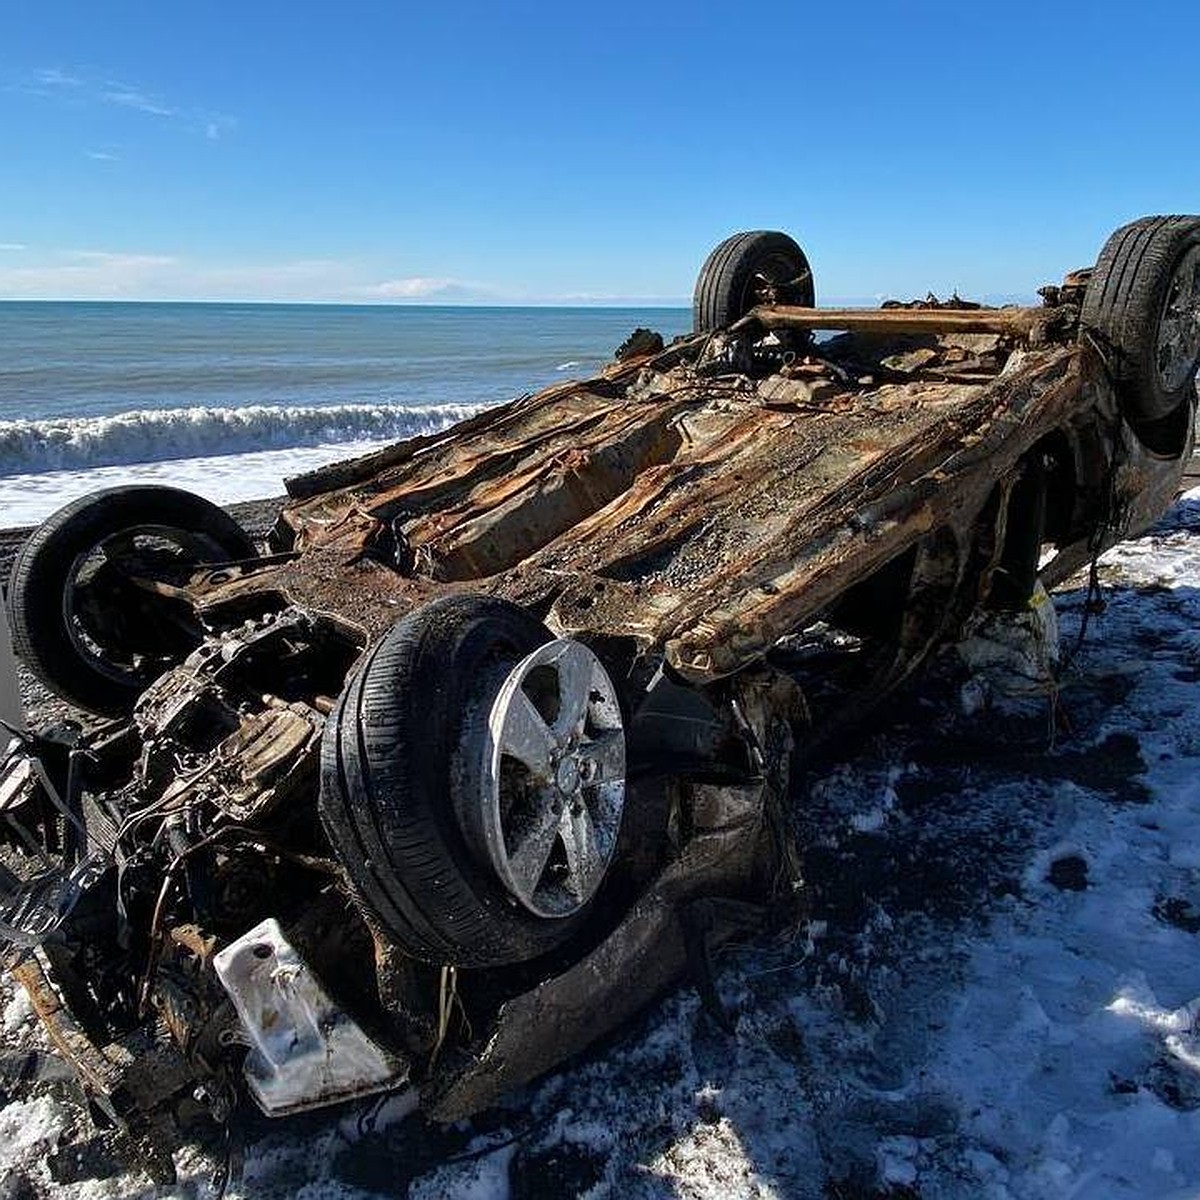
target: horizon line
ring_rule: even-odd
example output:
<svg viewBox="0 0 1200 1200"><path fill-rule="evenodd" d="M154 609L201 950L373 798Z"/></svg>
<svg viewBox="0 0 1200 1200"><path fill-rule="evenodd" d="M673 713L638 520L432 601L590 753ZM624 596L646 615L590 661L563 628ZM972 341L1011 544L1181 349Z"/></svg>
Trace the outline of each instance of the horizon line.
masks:
<svg viewBox="0 0 1200 1200"><path fill-rule="evenodd" d="M691 309L692 299L673 301L561 301L547 300L479 302L475 301L371 300L269 299L245 299L177 298L161 299L130 297L34 297L0 296L0 304L111 304L291 306L324 306L403 309L412 308L563 308L592 309Z"/></svg>

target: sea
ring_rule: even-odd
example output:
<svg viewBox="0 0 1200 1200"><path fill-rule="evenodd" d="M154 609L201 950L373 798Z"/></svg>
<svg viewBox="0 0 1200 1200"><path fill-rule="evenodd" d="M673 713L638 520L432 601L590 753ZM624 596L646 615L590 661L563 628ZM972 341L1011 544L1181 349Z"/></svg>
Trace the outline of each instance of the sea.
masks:
<svg viewBox="0 0 1200 1200"><path fill-rule="evenodd" d="M0 529L38 523L60 506L95 488L138 482L174 484L222 504L281 495L286 477L417 434L437 431L482 409L568 378L592 375L636 327L654 328L667 339L690 330L691 310L680 308L354 306L350 305L0 301Z"/></svg>

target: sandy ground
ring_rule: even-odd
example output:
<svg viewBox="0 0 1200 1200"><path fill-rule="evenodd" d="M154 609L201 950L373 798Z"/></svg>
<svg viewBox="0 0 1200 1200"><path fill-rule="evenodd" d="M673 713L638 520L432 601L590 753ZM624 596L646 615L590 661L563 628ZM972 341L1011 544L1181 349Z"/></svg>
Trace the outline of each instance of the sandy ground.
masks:
<svg viewBox="0 0 1200 1200"><path fill-rule="evenodd" d="M1077 648L1086 595L1078 581L1061 589L1054 602L1070 659L1054 695L984 695L950 652L835 765L796 782L796 824L804 852L812 919L795 937L757 940L722 957L718 983L734 1032L718 1029L686 984L613 1039L474 1122L447 1129L429 1125L399 1097L274 1124L248 1114L231 1196L341 1200L394 1196L524 1200L529 1197L764 1198L855 1200L1195 1197L1200 1182L1200 490L1194 490L1152 532L1105 555L1105 603ZM5 987L0 1005L0 1198L211 1197L221 1149L196 1145L179 1155L180 1185L158 1191L114 1161L87 1121L73 1085L45 1048L25 1002Z"/></svg>

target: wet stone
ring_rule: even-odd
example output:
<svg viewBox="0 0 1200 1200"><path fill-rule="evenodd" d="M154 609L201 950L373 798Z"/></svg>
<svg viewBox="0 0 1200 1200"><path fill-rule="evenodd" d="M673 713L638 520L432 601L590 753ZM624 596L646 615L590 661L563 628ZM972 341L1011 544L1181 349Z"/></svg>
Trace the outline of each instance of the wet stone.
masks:
<svg viewBox="0 0 1200 1200"><path fill-rule="evenodd" d="M20 1170L10 1169L0 1174L0 1200L37 1200L37 1192L31 1182Z"/></svg>
<svg viewBox="0 0 1200 1200"><path fill-rule="evenodd" d="M1143 1086L1169 1107L1178 1112L1193 1112L1200 1109L1200 1081L1196 1077L1194 1070L1176 1059L1163 1057L1150 1066L1143 1081Z"/></svg>
<svg viewBox="0 0 1200 1200"><path fill-rule="evenodd" d="M929 348L918 348L907 352L892 355L881 360L881 365L895 372L906 374L914 373L938 358L938 352Z"/></svg>
<svg viewBox="0 0 1200 1200"><path fill-rule="evenodd" d="M620 361L639 356L660 353L664 347L664 342L660 333L643 327L639 327L633 331L615 352L615 358Z"/></svg>
<svg viewBox="0 0 1200 1200"><path fill-rule="evenodd" d="M549 1196L572 1197L584 1195L599 1183L604 1173L604 1157L597 1152L581 1145L570 1143L561 1143L548 1147L519 1153L514 1157L510 1170L511 1200L538 1200Z"/></svg>
<svg viewBox="0 0 1200 1200"><path fill-rule="evenodd" d="M1047 875L1048 881L1060 890L1084 891L1089 886L1087 862L1078 855L1069 855L1055 860L1051 865Z"/></svg>
<svg viewBox="0 0 1200 1200"><path fill-rule="evenodd" d="M1160 897L1151 910L1156 919L1191 934L1200 933L1200 911L1189 900L1179 897Z"/></svg>
<svg viewBox="0 0 1200 1200"><path fill-rule="evenodd" d="M95 1138L89 1141L68 1145L47 1157L46 1164L51 1177L56 1183L65 1185L90 1180L102 1180L111 1178L121 1173L123 1169L122 1165L112 1154L102 1138Z"/></svg>

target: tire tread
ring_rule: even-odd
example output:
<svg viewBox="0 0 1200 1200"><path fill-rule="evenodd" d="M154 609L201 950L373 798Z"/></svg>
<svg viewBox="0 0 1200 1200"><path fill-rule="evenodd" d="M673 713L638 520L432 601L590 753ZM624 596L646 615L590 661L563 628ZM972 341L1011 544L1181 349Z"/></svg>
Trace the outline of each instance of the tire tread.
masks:
<svg viewBox="0 0 1200 1200"><path fill-rule="evenodd" d="M1139 219L1118 229L1108 240L1098 258L1085 296L1081 317L1081 329L1092 333L1106 351L1108 363L1126 415L1135 428L1146 428L1170 415L1195 393L1190 381L1170 392L1162 385L1154 359L1159 316L1171 275L1185 250L1200 241L1200 217L1161 215Z"/></svg>
<svg viewBox="0 0 1200 1200"><path fill-rule="evenodd" d="M530 959L552 949L578 928L579 916L550 922L518 910L472 853L455 819L453 756L468 733L463 715L470 704L491 629L519 658L549 638L547 630L522 610L497 599L450 595L404 617L363 660L328 719L323 741L319 810L327 835L357 888L359 900L412 955L430 963L482 968Z"/></svg>
<svg viewBox="0 0 1200 1200"><path fill-rule="evenodd" d="M7 604L16 656L52 691L81 708L108 716L127 711L141 689L141 684L126 684L98 672L76 653L61 616L63 592L75 559L108 535L142 524L171 525L210 536L232 560L257 556L253 541L228 513L193 493L159 485L129 485L98 490L76 499L55 512L37 528L15 556L9 579Z"/></svg>
<svg viewBox="0 0 1200 1200"><path fill-rule="evenodd" d="M735 310L749 275L763 258L775 254L783 254L797 260L797 265L808 269L808 259L794 240L783 232L761 230L736 233L719 243L710 254L698 275L693 298L693 332L702 333L725 327L745 314ZM810 278L805 299L810 306L815 299Z"/></svg>

